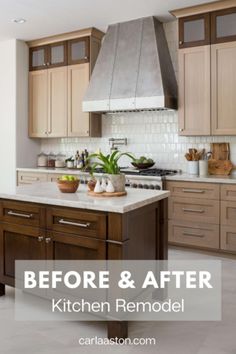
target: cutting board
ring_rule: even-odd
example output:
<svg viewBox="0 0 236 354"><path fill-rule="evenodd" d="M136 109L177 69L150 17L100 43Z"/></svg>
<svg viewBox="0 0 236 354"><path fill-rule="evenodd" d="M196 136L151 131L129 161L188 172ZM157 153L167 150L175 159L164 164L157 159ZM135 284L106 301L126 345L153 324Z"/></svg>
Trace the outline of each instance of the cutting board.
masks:
<svg viewBox="0 0 236 354"><path fill-rule="evenodd" d="M126 190L125 192L115 192L111 193L107 192L100 193L96 193L93 191L89 191L88 194L89 196L98 197L119 197L127 195L127 194Z"/></svg>
<svg viewBox="0 0 236 354"><path fill-rule="evenodd" d="M229 160L230 158L230 144L228 143L211 143L211 145L212 159L217 160Z"/></svg>
<svg viewBox="0 0 236 354"><path fill-rule="evenodd" d="M210 159L208 162L208 173L211 175L229 175L231 172L233 168L233 165L230 160L222 160Z"/></svg>

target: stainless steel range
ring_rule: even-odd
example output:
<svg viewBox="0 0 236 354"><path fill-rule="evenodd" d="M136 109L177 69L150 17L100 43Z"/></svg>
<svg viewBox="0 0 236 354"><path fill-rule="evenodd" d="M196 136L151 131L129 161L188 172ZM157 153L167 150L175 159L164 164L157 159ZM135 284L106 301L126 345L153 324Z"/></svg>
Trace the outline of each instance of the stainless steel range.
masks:
<svg viewBox="0 0 236 354"><path fill-rule="evenodd" d="M125 173L126 177L126 187L141 189L163 190L164 182L166 176L170 176L179 173L179 171L175 170L170 170L153 168L144 170L138 170L125 168L120 170L124 173Z"/></svg>

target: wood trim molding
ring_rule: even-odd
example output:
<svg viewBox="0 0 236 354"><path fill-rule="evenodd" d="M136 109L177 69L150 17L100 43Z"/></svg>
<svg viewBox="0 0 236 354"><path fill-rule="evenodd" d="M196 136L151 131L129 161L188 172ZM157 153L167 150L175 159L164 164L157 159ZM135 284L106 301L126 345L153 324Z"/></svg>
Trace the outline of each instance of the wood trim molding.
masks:
<svg viewBox="0 0 236 354"><path fill-rule="evenodd" d="M45 45L57 42L60 42L68 40L73 39L92 36L101 40L104 36L104 32L92 27L93 28L89 28L81 30L66 33L53 36L51 36L35 40L29 41L27 43L29 47L32 47Z"/></svg>
<svg viewBox="0 0 236 354"><path fill-rule="evenodd" d="M169 11L171 14L177 18L199 14L209 12L235 7L236 5L236 0L219 0L221 1L217 1L189 7L178 9L173 10Z"/></svg>

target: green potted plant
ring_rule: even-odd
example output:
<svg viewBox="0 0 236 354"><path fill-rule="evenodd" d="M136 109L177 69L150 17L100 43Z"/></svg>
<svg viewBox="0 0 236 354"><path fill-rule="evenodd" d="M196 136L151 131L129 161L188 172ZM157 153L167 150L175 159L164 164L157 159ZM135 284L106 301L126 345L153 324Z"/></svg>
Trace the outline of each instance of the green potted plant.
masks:
<svg viewBox="0 0 236 354"><path fill-rule="evenodd" d="M135 159L132 154L128 153L122 153L117 150L116 150L110 154L106 155L105 156L102 152L89 155L88 158L91 168L93 172L97 167L102 168L103 172L108 175L109 178L115 190L115 192L124 192L125 190L125 175L121 173L120 168L118 164L119 161L122 156L126 156L130 158L130 159L134 161ZM91 161L91 159L96 159L95 161Z"/></svg>

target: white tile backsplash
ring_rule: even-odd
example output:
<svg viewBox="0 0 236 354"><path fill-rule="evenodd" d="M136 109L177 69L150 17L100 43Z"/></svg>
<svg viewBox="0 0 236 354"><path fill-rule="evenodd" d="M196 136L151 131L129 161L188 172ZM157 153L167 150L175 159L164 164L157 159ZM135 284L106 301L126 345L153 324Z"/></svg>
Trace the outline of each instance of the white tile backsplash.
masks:
<svg viewBox="0 0 236 354"><path fill-rule="evenodd" d="M123 147L119 150L133 152L136 156L143 155L147 155L155 160L157 167L164 168L180 169L186 172L186 162L184 155L188 148L193 147L200 149L204 148L209 151L211 142L231 142L231 160L236 166L236 137L225 137L221 136L215 137L186 137L178 136L178 112L170 111L160 111L158 112L138 112L104 115L102 119L102 129L103 131L102 138L72 138L50 139L42 139L41 150L47 152L64 152L67 156L75 154L75 150L82 150L87 148L89 152L95 151L99 148L105 152L109 152L109 146L108 139L111 137L119 138L128 137L128 146ZM173 21L164 25L165 31L176 76L178 76L177 67L178 69L178 44L177 21ZM128 161L124 158L121 165L127 165Z"/></svg>

